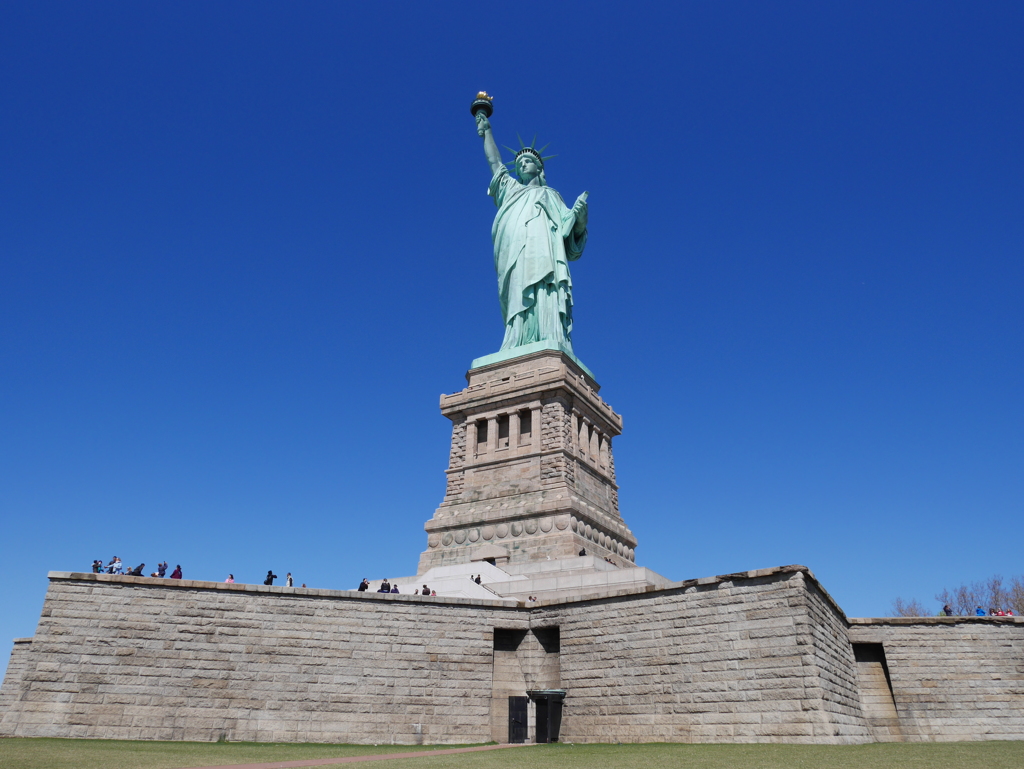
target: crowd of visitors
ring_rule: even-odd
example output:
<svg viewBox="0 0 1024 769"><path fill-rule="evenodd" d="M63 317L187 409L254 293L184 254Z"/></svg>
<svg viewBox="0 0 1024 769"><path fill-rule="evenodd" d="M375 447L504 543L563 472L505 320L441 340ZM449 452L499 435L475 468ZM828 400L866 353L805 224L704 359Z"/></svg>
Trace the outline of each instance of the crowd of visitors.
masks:
<svg viewBox="0 0 1024 769"><path fill-rule="evenodd" d="M1004 609L990 608L987 613L982 606L978 605L975 611L975 616L1015 616L1011 608ZM948 616L952 615L952 610L947 611L945 610L949 609L948 605L944 608L944 612Z"/></svg>
<svg viewBox="0 0 1024 769"><path fill-rule="evenodd" d="M91 569L93 573L145 577L145 562L133 568L126 568L119 557L114 556L110 562L104 565L103 561L98 559L93 561ZM157 564L157 569L147 575L152 578L167 578L168 563L164 561ZM179 563L169 575L169 579L183 579L183 572ZM272 570L268 570L264 585L272 585L277 576ZM292 574L288 572L286 578L286 586L294 587L294 580ZM224 583L235 584L235 579L233 574L229 574ZM302 583L301 587L306 588L306 584Z"/></svg>
<svg viewBox="0 0 1024 769"><path fill-rule="evenodd" d="M376 592L381 593L385 593L396 594L400 593L398 584L391 584L388 578L384 578L379 588ZM436 592L431 590L427 585L423 585L422 589L418 588L413 591L412 595L417 595L436 596ZM365 592L369 590L370 586L369 580L364 577L357 588L357 592Z"/></svg>
<svg viewBox="0 0 1024 769"><path fill-rule="evenodd" d="M92 573L103 573L115 575L145 576L145 563L141 563L133 568L126 568L119 557L115 556L105 567L102 560L97 559L92 562ZM157 570L147 575L156 578L165 578L168 566L165 561L157 565ZM179 580L182 576L181 567L179 564L170 576Z"/></svg>
<svg viewBox="0 0 1024 769"><path fill-rule="evenodd" d="M1009 608L1004 609L990 608L987 612L981 605L977 605L974 614L977 616L1015 616L1013 610ZM945 604L942 609L939 616L954 616L955 612L949 604Z"/></svg>

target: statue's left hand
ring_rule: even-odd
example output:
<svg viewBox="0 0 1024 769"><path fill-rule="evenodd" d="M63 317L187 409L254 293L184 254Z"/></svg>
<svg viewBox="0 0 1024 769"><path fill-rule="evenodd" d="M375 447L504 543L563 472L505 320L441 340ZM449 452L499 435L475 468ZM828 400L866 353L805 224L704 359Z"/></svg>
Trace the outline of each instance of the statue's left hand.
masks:
<svg viewBox="0 0 1024 769"><path fill-rule="evenodd" d="M574 204L572 211L575 217L574 232L580 234L587 228L588 214L588 206L587 201L588 193L584 192L579 196Z"/></svg>

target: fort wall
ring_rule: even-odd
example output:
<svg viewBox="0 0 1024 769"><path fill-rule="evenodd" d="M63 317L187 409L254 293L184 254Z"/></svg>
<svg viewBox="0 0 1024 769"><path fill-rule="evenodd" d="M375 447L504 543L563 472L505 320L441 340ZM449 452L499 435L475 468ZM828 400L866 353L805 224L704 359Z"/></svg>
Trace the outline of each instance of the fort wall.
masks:
<svg viewBox="0 0 1024 769"><path fill-rule="evenodd" d="M817 613L842 617L809 583L802 566L698 580L636 598L572 602L538 611L536 620L561 623L562 659L562 687L569 692L562 727L565 740L581 742L847 742L868 740L855 687L836 687L831 680L850 681L855 675L852 653L819 657L812 606Z"/></svg>
<svg viewBox="0 0 1024 769"><path fill-rule="evenodd" d="M25 669L28 663L30 649L32 638L14 638L13 647L4 679L0 691L0 717L18 698Z"/></svg>
<svg viewBox="0 0 1024 769"><path fill-rule="evenodd" d="M831 744L888 740L1024 739L1024 622L1016 618L848 619L805 567L793 566L673 583L666 588L624 589L608 596L529 603L319 590L53 572L35 637L17 640L0 696L0 735L138 739L440 744L504 741L508 736L509 698L548 689L566 690L560 738L575 742L789 742Z"/></svg>
<svg viewBox="0 0 1024 769"><path fill-rule="evenodd" d="M995 739L1024 739L1024 621L1014 617L934 617L924 618L850 619L849 636L855 646L881 650L902 738L914 741L941 741Z"/></svg>
<svg viewBox="0 0 1024 769"><path fill-rule="evenodd" d="M468 743L489 741L493 626L528 622L498 602L240 585L52 572L40 622L24 662L16 699L0 718L0 735L139 739L421 743Z"/></svg>

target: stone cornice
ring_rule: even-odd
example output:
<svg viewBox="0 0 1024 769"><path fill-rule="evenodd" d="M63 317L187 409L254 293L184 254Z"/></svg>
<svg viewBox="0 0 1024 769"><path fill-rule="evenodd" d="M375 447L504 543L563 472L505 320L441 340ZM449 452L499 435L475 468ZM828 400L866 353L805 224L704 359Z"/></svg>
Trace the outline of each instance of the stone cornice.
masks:
<svg viewBox="0 0 1024 769"><path fill-rule="evenodd" d="M494 405L495 399L506 396L510 399L519 400L534 395L538 397L545 393L562 390L590 406L613 428L616 435L622 432L622 418L601 398L585 376L576 374L566 362L568 358L558 355L555 362L527 371L516 373L505 379L481 382L470 385L458 393L440 395L440 405L442 414L449 418L462 413L471 413L475 408ZM543 354L537 354L538 363L542 363Z"/></svg>

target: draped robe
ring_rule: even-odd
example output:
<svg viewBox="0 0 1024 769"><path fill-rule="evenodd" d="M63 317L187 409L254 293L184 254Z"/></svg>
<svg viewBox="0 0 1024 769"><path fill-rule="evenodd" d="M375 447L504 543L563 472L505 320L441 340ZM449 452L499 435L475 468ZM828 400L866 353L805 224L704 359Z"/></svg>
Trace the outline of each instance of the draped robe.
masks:
<svg viewBox="0 0 1024 769"><path fill-rule="evenodd" d="M501 351L538 341L555 341L571 350L572 310L572 285L567 262L580 258L587 240L586 230L579 237L573 233L575 217L557 191L549 187L525 185L515 179L503 165L493 176L488 192L493 197L498 210L491 229L501 308L505 324L505 334Z"/></svg>

